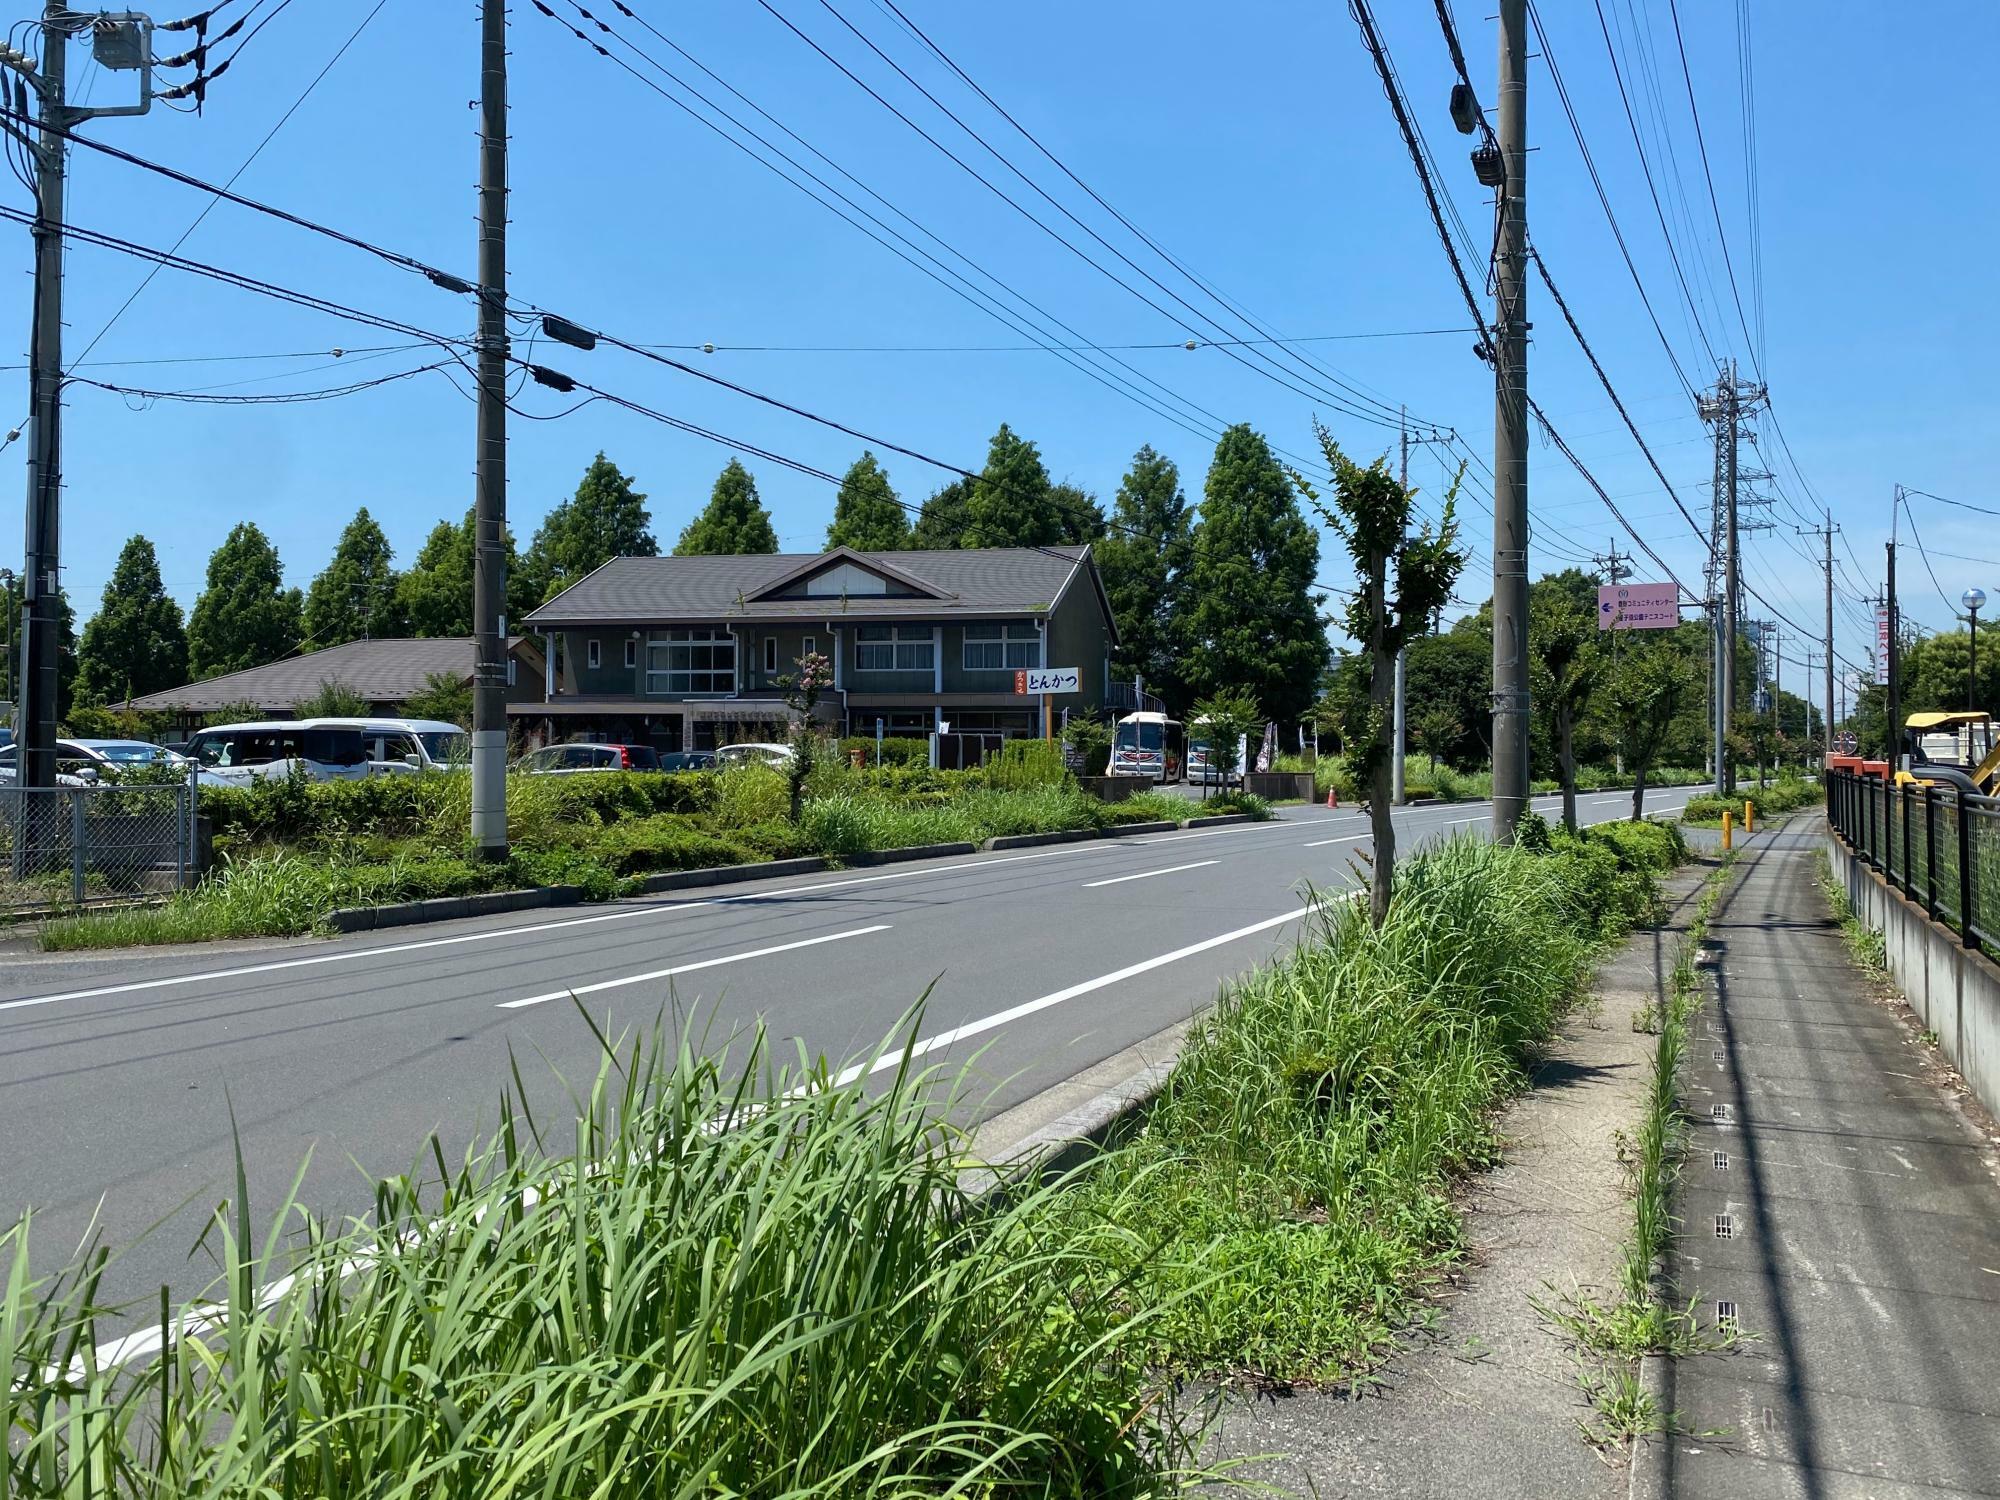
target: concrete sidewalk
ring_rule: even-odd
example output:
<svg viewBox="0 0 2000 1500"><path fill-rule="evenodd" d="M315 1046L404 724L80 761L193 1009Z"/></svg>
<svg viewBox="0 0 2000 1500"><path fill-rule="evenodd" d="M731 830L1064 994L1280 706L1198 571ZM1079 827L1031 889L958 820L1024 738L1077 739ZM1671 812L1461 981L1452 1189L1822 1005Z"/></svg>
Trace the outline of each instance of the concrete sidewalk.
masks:
<svg viewBox="0 0 2000 1500"><path fill-rule="evenodd" d="M1716 984L1694 1029L1683 1096L1694 1127L1678 1205L1683 1221L1676 1278L1706 1327L1733 1311L1747 1338L1736 1351L1680 1360L1669 1376L1670 1404L1690 1434L1652 1445L1636 1458L1634 1492L1754 1500L1769 1496L1911 1500L1920 1496L2000 1494L2000 1148L1941 1081L1934 1054L1850 954L1816 878L1817 817L1753 842L1709 929Z"/></svg>

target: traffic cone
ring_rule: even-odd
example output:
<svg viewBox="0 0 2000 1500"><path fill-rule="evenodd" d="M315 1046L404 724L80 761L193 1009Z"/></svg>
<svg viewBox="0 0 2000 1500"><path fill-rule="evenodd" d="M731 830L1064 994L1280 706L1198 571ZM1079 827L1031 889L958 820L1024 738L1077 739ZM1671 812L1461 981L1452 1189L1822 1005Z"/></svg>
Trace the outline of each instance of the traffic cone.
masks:
<svg viewBox="0 0 2000 1500"><path fill-rule="evenodd" d="M1338 805L1337 789L1330 786L1327 796L1325 806L1329 809L1337 809Z"/></svg>

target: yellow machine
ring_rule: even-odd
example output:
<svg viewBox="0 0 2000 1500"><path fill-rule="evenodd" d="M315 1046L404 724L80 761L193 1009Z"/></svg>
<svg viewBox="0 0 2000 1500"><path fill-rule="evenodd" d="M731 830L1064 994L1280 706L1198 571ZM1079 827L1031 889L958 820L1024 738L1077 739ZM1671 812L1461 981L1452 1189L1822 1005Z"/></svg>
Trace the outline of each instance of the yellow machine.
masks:
<svg viewBox="0 0 2000 1500"><path fill-rule="evenodd" d="M1911 714L1906 721L1895 780L1899 786L1961 786L1978 795L1994 795L2000 775L2000 742L1996 742L1996 726L1991 716L1983 711L1930 711Z"/></svg>

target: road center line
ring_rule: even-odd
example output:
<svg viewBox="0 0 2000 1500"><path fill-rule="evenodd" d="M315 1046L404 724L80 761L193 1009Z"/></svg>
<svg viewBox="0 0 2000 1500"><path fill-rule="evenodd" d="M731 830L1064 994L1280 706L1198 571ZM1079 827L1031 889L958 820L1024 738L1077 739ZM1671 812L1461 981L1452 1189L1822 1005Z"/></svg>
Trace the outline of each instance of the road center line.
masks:
<svg viewBox="0 0 2000 1500"><path fill-rule="evenodd" d="M913 1043L908 1054L914 1059L949 1047L961 1040L1000 1028L1013 1021L1201 953L1312 915L1317 908L1306 906L1186 946L1082 982L964 1024ZM844 1084L864 1075L902 1066L906 1058L901 1050L876 1060L872 1065L855 1065L843 1070L838 1079Z"/></svg>
<svg viewBox="0 0 2000 1500"><path fill-rule="evenodd" d="M497 1004L496 1008L518 1009L560 999L585 995L820 945L888 930L891 924L878 924L674 966L586 985L570 987Z"/></svg>
<svg viewBox="0 0 2000 1500"><path fill-rule="evenodd" d="M1306 848L1316 848L1345 843L1362 841L1368 838L1368 834L1358 834L1340 838L1328 839L1309 842L1302 846Z"/></svg>
<svg viewBox="0 0 2000 1500"><path fill-rule="evenodd" d="M1219 861L1211 859L1084 883L1083 888L1094 888L1106 886L1215 865Z"/></svg>

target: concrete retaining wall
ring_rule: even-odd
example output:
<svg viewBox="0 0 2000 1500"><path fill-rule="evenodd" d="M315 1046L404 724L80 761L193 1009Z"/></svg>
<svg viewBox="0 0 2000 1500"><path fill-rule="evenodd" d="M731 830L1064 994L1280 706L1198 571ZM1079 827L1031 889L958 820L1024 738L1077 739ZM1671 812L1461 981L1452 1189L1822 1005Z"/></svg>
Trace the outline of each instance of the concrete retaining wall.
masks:
<svg viewBox="0 0 2000 1500"><path fill-rule="evenodd" d="M1930 920L1923 907L1906 899L1829 830L1826 844L1835 879L1842 885L1859 920L1883 935L1889 971L1913 1010L1938 1037L1940 1049L1953 1062L1988 1111L2000 1115L2000 968L1982 953L1964 946L1956 931Z"/></svg>

